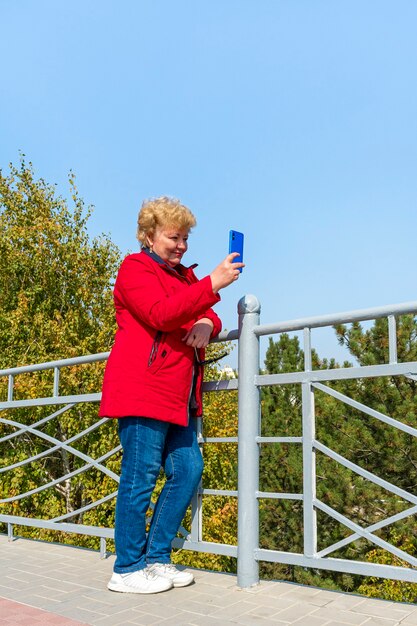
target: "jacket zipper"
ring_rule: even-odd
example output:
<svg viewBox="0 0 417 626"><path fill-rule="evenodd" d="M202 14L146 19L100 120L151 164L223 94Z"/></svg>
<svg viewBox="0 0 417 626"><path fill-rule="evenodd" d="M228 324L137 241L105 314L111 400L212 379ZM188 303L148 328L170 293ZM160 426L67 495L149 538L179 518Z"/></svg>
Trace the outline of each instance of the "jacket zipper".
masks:
<svg viewBox="0 0 417 626"><path fill-rule="evenodd" d="M152 346L150 354L148 361L148 367L150 367L155 360L157 355L162 336L162 331L157 331Z"/></svg>

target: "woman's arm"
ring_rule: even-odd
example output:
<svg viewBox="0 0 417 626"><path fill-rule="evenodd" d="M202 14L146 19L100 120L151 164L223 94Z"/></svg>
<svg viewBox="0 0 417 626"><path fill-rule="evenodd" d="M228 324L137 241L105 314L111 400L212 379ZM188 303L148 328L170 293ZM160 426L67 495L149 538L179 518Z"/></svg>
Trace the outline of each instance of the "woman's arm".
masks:
<svg viewBox="0 0 417 626"><path fill-rule="evenodd" d="M131 314L152 327L167 332L171 331L201 316L206 316L210 318L214 327L219 325L220 321L216 322L213 318L215 312L209 313L210 307L220 300L219 295L213 292L211 278L207 276L201 280L176 291L168 296L157 274L160 269L150 267L139 260L139 256L132 255L124 260L119 271L115 287L115 299L120 301Z"/></svg>

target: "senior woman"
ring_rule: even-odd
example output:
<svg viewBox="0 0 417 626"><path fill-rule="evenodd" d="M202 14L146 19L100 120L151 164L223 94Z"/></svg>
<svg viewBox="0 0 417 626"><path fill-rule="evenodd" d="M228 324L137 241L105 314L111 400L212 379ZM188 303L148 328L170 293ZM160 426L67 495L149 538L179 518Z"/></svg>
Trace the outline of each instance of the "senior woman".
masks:
<svg viewBox="0 0 417 626"><path fill-rule="evenodd" d="M137 593L155 593L192 584L193 576L190 572L178 570L170 561L171 545L202 475L203 461L197 442L193 417L202 415L202 390L204 347L221 331L221 321L211 307L220 300L218 292L239 278L242 262L235 262L236 253L230 254L207 276L198 280L192 269L196 266L186 267L180 262L188 247L188 235L197 222L191 211L177 200L165 196L144 202L139 213L137 235L142 252L127 256L121 265L114 288L114 298L118 330L105 371L100 416L118 418L119 435L123 450L120 481L116 507L115 534L116 560L108 588L113 591ZM146 515L161 466L165 471L166 480L155 506L148 534L146 534Z"/></svg>

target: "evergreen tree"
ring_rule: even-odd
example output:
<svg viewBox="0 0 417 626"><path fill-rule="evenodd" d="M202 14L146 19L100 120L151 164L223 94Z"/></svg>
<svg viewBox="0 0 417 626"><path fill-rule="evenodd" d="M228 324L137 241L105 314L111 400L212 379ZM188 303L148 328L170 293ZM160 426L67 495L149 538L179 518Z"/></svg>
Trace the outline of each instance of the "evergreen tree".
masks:
<svg viewBox="0 0 417 626"><path fill-rule="evenodd" d="M414 494L416 489L417 447L413 437L362 412L316 388L315 393L316 439L357 465ZM361 526L366 527L410 506L406 501L375 485L320 453L316 454L317 498ZM402 376L339 381L326 383L327 387L388 416L416 427L416 410L415 379ZM286 551L302 552L302 507L300 501L268 500L261 503L261 538L263 546ZM262 413L262 434L266 436L301 436L301 385L283 385L263 388ZM302 458L299 444L264 444L261 453L261 490L302 493ZM401 599L398 584L335 573L317 573L288 566L265 564L262 569L267 575L347 590L359 590L370 595L379 595L392 599ZM386 320L378 320L366 332L360 324L337 327L337 335L360 365L388 363L388 332ZM277 342L270 341L265 363L267 373L301 371L304 367L304 356L297 339L283 334ZM398 559L360 538L330 555L334 557L398 564ZM412 516L378 531L379 535L413 555L417 552L415 520ZM415 361L417 355L416 320L410 315L398 319L398 361ZM352 531L318 511L318 548L322 549L350 535ZM339 367L335 362L321 361L313 351L313 370ZM417 586L411 585L402 599L409 600Z"/></svg>
<svg viewBox="0 0 417 626"><path fill-rule="evenodd" d="M345 405L345 420L357 424L356 445L352 446L351 457L357 464L412 494L417 492L417 442L415 437ZM417 429L417 412L416 377L401 376L368 378L355 386L354 399L382 414ZM366 331L359 322L348 326L338 326L337 333L341 344L346 346L360 365L389 363L388 322L384 318L375 321L371 328ZM360 523L366 526L409 508L412 504L389 491L374 487L369 488L367 501L360 507ZM381 597L392 600L417 601L417 584L403 583L385 579L367 578L361 581L359 591L367 595ZM379 531L378 535L412 556L417 553L416 516L409 516ZM411 315L397 317L397 342L398 362L417 361L417 319ZM387 563L409 567L407 563L395 557L389 552L368 544L364 544L362 555L371 562ZM345 392L347 396L352 394L352 384Z"/></svg>

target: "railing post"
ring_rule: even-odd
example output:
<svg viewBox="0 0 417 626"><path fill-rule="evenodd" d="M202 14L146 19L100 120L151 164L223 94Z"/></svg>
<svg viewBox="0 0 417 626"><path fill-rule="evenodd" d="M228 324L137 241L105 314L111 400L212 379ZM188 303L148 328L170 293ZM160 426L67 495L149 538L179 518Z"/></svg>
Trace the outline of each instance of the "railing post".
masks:
<svg viewBox="0 0 417 626"><path fill-rule="evenodd" d="M259 547L259 512L257 495L259 488L259 449L257 441L260 428L260 395L259 390L255 383L255 378L259 373L259 339L254 332L254 328L259 325L260 311L260 303L254 295L246 295L238 302L239 326L238 357L238 546L237 583L239 587L246 588L259 583L259 565L254 553Z"/></svg>
<svg viewBox="0 0 417 626"><path fill-rule="evenodd" d="M202 479L200 482L193 496L191 503L191 528L189 537L191 541L197 543L202 541ZM202 418L196 418L195 424L197 439L200 442L202 441ZM200 443L200 449L202 448L202 444Z"/></svg>
<svg viewBox="0 0 417 626"><path fill-rule="evenodd" d="M302 391L302 423L303 445L303 516L304 538L304 556L313 557L317 554L317 516L314 504L316 497L316 454L314 446L315 436L315 412L314 393L310 380L301 383ZM312 369L311 336L311 332L309 328L304 328L304 361L306 373L311 373Z"/></svg>

